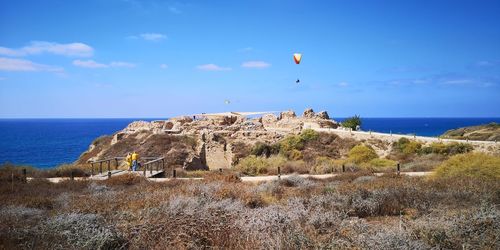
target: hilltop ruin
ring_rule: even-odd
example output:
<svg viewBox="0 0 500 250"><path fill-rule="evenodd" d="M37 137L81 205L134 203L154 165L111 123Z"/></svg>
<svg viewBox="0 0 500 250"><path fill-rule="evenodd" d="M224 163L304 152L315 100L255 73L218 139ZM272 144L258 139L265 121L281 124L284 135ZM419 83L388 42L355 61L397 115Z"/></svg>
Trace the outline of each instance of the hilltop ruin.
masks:
<svg viewBox="0 0 500 250"><path fill-rule="evenodd" d="M83 153L77 163L84 163L90 160L95 160L109 157L122 156L134 150L143 156L164 156L169 164L178 167L182 167L187 170L229 168L235 164L242 152L258 142L273 144L290 134L296 134L306 128L338 128L338 123L330 119L326 111L316 113L311 109L306 109L301 116L297 116L294 111L281 112L277 115L264 112L233 112L209 114L201 114L172 118L167 120L145 121L137 121L130 123L127 127L111 136L106 136L96 139L91 145L87 151Z"/></svg>

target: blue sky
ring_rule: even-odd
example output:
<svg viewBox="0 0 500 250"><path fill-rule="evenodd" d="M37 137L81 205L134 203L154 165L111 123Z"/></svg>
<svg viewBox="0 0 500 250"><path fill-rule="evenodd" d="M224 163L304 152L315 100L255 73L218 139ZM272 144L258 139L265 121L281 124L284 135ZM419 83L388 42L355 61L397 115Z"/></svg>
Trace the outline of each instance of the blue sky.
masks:
<svg viewBox="0 0 500 250"><path fill-rule="evenodd" d="M268 1L155 1L151 0L11 1L0 0L0 117L164 117L205 112L238 111L274 111L292 109L299 113L307 107L328 111L334 118L359 114L363 117L500 117L500 1ZM303 54L302 64L296 66L291 58L295 51ZM294 83L299 77L301 84Z"/></svg>

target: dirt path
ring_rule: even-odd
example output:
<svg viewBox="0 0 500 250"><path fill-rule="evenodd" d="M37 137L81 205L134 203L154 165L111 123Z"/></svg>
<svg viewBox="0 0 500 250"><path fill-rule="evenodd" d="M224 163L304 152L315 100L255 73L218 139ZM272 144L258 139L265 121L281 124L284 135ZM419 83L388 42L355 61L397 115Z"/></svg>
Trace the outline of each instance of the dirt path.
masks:
<svg viewBox="0 0 500 250"><path fill-rule="evenodd" d="M245 176L240 178L244 182L254 182L271 181L290 178L292 176L299 176L305 178L325 179L337 176L342 174L326 174L316 175L304 174L298 175L291 174L287 175L282 175L279 178L277 175L265 176ZM414 177L430 175L433 172L401 172L401 175L414 176ZM75 177L74 180L106 180L107 177L98 176L88 177L89 178L81 177ZM49 181L53 183L58 183L62 181L66 181L71 179L68 177L56 177L54 178L45 178ZM174 178L152 178L148 178L149 181L158 182L163 182L167 181L174 180ZM203 180L203 178L175 178L175 179L180 180ZM385 173L374 173L374 175L379 176L383 175ZM32 180L34 178L28 178L28 181Z"/></svg>

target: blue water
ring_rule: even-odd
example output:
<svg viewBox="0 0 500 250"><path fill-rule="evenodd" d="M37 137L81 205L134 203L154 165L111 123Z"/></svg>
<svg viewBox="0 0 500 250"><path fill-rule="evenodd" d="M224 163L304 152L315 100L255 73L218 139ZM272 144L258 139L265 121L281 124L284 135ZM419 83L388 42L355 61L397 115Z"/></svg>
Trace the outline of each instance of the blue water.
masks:
<svg viewBox="0 0 500 250"><path fill-rule="evenodd" d="M110 135L124 128L131 122L139 119L0 119L0 163L10 162L16 164L29 165L41 168L50 168L61 164L74 162L88 147L93 140L102 135ZM414 134L426 136L437 136L450 129L493 122L500 123L500 118L362 118L362 129L366 131L390 132L402 134ZM344 118L334 118L341 122ZM154 120L152 119L140 119L144 120Z"/></svg>
<svg viewBox="0 0 500 250"><path fill-rule="evenodd" d="M50 168L61 164L74 162L78 158L82 152L86 151L93 140L102 135L110 135L124 128L131 122L139 119L0 119L0 163L6 162L23 165L29 165L41 168ZM153 120L151 119L140 119L143 120Z"/></svg>

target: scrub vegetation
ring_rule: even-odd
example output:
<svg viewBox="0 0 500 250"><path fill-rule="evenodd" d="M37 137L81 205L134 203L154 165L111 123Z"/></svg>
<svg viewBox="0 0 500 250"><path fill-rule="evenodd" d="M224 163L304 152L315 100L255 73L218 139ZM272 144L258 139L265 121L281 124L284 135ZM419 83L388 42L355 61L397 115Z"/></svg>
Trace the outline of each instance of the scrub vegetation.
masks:
<svg viewBox="0 0 500 250"><path fill-rule="evenodd" d="M278 143L270 145L261 143L237 152L243 156L232 170L218 171L178 171L178 177L203 177L202 181L173 179L167 182L154 182L137 175L125 174L101 181L81 180L68 180L55 184L41 177L66 176L89 176L87 167L67 165L48 171L25 168L30 181L24 180L21 168L6 164L0 170L0 247L10 249L282 249L500 249L500 156L469 152L471 147L466 144L434 144L424 145L412 140L400 140L392 145L392 150L387 158L380 158L376 151L377 144L369 141L358 142L333 135L307 130L300 134L287 137ZM241 182L240 175L276 175L279 167L282 174L293 174L280 180L259 183ZM393 174L397 162L402 164L402 171L435 169L434 175L426 177L407 177ZM304 178L296 174L318 174L338 172L337 176L326 179ZM375 176L372 172L388 172L381 176ZM342 164L348 172L341 173Z"/></svg>
<svg viewBox="0 0 500 250"><path fill-rule="evenodd" d="M360 171L344 174L325 180L306 179L296 175L280 181L256 183L241 182L235 173L208 173L205 180L189 181L174 180L162 183L151 182L136 175L119 176L103 181L66 181L56 184L38 178L26 183L16 178L13 183L2 177L0 184L0 247L10 249L36 248L41 249L222 249L374 249L498 249L500 245L500 223L499 196L500 182L496 179L479 177L475 178L447 176L443 178L400 177L391 174L379 177L374 176L369 172Z"/></svg>

